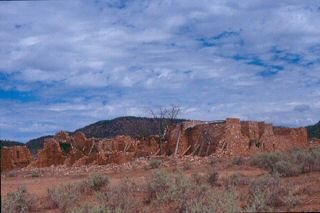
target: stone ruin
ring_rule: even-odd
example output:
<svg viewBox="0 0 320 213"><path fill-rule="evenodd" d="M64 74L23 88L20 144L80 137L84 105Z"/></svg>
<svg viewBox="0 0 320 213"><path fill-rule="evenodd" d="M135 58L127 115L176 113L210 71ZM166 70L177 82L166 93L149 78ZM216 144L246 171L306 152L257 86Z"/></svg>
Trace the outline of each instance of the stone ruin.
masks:
<svg viewBox="0 0 320 213"><path fill-rule="evenodd" d="M263 152L284 151L296 148L304 148L308 146L307 131L305 128L286 128L274 127L270 124L262 122L248 121L241 121L235 118L229 118L222 121L209 122L197 121L189 121L174 125L167 130L166 139L163 145L164 151L163 155L178 157L186 155L191 155L206 156L210 155L223 156L247 156ZM26 146L2 147L2 157L1 162L2 170L8 170L25 166L34 167L46 167L54 165L77 166L92 164L102 165L111 163L120 164L127 162L136 158L154 156L160 154L159 143L159 136L152 136L145 138L135 138L128 136L118 136L108 139L87 138L83 133L77 132L71 135L65 132L59 132L52 138L45 139L44 146L34 158Z"/></svg>
<svg viewBox="0 0 320 213"><path fill-rule="evenodd" d="M94 164L102 165L111 163L120 164L130 161L134 158L148 156L155 154L158 148L158 145L156 140L156 136L143 139L138 139L127 136L119 136L109 139L98 139L92 138L88 139L82 132L78 132L73 135L72 136L64 132L58 132L53 138L45 139L44 148L39 151L34 161L29 165L32 167L47 167L53 165L79 166L83 165Z"/></svg>
<svg viewBox="0 0 320 213"><path fill-rule="evenodd" d="M280 151L285 151L296 148L304 148L308 146L307 131L305 128L290 128L274 127L270 124L267 124L263 122L247 121L241 121L236 118L229 118L224 121L208 122L197 123L189 122L185 122L178 124L170 129L168 135L168 143L167 147L169 155L180 156L188 154L204 156L214 154L218 156L225 155L233 156L238 155L246 156L263 152Z"/></svg>
<svg viewBox="0 0 320 213"><path fill-rule="evenodd" d="M24 167L28 165L32 160L32 155L29 149L25 146L14 146L10 147L2 147L1 152L1 170L10 170L12 169Z"/></svg>

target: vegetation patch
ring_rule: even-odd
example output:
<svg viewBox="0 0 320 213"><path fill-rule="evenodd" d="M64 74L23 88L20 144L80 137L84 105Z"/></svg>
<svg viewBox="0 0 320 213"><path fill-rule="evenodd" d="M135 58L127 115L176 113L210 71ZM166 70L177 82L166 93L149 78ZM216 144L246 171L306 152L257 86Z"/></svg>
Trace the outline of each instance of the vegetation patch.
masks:
<svg viewBox="0 0 320 213"><path fill-rule="evenodd" d="M304 173L315 171L320 171L320 148L315 148L307 151L303 150L295 150L293 151L280 153L280 152L269 153L265 153L252 158L251 161L251 165L252 165L269 170L270 173L277 173L281 176L295 176Z"/></svg>
<svg viewBox="0 0 320 213"><path fill-rule="evenodd" d="M155 169L160 167L162 163L162 160L156 159L152 159L149 164L149 165L151 169Z"/></svg>
<svg viewBox="0 0 320 213"><path fill-rule="evenodd" d="M6 199L1 202L1 212L11 213L22 212L28 212L33 209L32 208L34 202L30 195L27 191L25 187L19 187L17 191L12 193L8 193Z"/></svg>

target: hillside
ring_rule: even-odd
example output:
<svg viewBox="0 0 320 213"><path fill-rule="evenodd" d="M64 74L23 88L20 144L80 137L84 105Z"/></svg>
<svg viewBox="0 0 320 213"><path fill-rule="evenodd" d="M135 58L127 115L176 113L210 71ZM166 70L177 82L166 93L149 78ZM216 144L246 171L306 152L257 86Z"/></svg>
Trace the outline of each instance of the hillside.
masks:
<svg viewBox="0 0 320 213"><path fill-rule="evenodd" d="M8 140L1 140L0 138L0 142L1 146L0 144L1 148L3 146L9 146L7 147L13 146L17 146L26 145L20 142Z"/></svg>
<svg viewBox="0 0 320 213"><path fill-rule="evenodd" d="M108 138L113 137L118 135L139 136L147 136L151 135L158 134L158 130L160 119L147 118L141 117L134 117L129 116L125 117L121 117L110 120L105 120L94 123L79 129L74 132L80 131L84 133L88 137L104 138ZM176 119L172 122L177 123L184 121L183 119Z"/></svg>
<svg viewBox="0 0 320 213"><path fill-rule="evenodd" d="M34 139L31 140L26 143L27 146L33 154L37 153L37 149L38 150L42 148L43 148L44 140L47 138L54 137L51 135L46 135L48 136L44 136Z"/></svg>
<svg viewBox="0 0 320 213"><path fill-rule="evenodd" d="M308 132L308 137L311 138L320 138L320 120L317 124L311 125L306 127Z"/></svg>
<svg viewBox="0 0 320 213"><path fill-rule="evenodd" d="M88 138L92 137L99 138L108 138L113 137L118 135L139 136L147 136L157 134L158 129L160 121L160 119L126 116L128 117L121 117L110 120L102 120L71 132L70 134L74 134L76 132L80 131L84 133ZM34 153L43 147L44 140L53 136L48 135L42 137L31 140L26 143L27 147ZM182 119L176 119L172 122L176 123L186 121Z"/></svg>

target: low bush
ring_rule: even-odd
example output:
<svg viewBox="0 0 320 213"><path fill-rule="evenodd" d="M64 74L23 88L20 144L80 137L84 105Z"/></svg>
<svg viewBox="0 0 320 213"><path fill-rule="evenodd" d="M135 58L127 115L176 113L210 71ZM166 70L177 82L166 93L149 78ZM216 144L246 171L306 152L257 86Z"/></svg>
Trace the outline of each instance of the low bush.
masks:
<svg viewBox="0 0 320 213"><path fill-rule="evenodd" d="M232 160L232 164L235 165L241 165L245 164L245 159L241 156L237 156L239 157L234 157Z"/></svg>
<svg viewBox="0 0 320 213"><path fill-rule="evenodd" d="M281 176L295 176L303 173L315 171L320 171L320 148L315 149L311 149L307 151L303 150L295 150L293 151L280 153L280 152L271 153L267 153L257 156L253 157L251 160L251 165L252 165L269 170L270 173L277 173Z"/></svg>
<svg viewBox="0 0 320 213"><path fill-rule="evenodd" d="M30 211L34 202L30 195L27 191L25 187L19 187L17 191L12 193L8 193L6 199L2 201L1 208L1 212L11 213L22 212L26 212Z"/></svg>
<svg viewBox="0 0 320 213"><path fill-rule="evenodd" d="M250 178L241 174L239 174L237 173L232 175L228 178L224 179L223 184L224 182L224 185L227 189L232 188L237 186L248 185L250 184Z"/></svg>
<svg viewBox="0 0 320 213"><path fill-rule="evenodd" d="M249 205L247 211L251 212L272 211L274 207L277 207L286 205L293 206L292 200L294 200L293 194L291 194L288 188L281 181L279 176L273 175L266 175L261 177L260 177L251 183L249 190Z"/></svg>
<svg viewBox="0 0 320 213"><path fill-rule="evenodd" d="M192 167L191 163L187 162L184 162L182 166L183 168L183 170L187 171L185 170L190 170Z"/></svg>
<svg viewBox="0 0 320 213"><path fill-rule="evenodd" d="M151 160L149 165L151 169L155 169L160 167L162 163L162 161L157 159L153 159Z"/></svg>
<svg viewBox="0 0 320 213"><path fill-rule="evenodd" d="M215 186L217 182L218 178L219 177L217 172L211 172L210 174L209 172L208 178L208 182L211 186Z"/></svg>
<svg viewBox="0 0 320 213"><path fill-rule="evenodd" d="M76 207L70 210L69 213L114 213L121 212L120 210L118 211L112 211L111 209L104 205L97 204L95 205L86 204L79 207Z"/></svg>
<svg viewBox="0 0 320 213"><path fill-rule="evenodd" d="M296 176L302 173L301 165L295 165L288 161L283 160L279 160L281 161L276 162L274 166L274 171L278 173L282 176L288 177L289 176Z"/></svg>
<svg viewBox="0 0 320 213"><path fill-rule="evenodd" d="M174 189L174 180L173 175L167 172L163 171L155 171L147 181L147 195L148 201L161 203L166 202L172 198L172 193L171 193Z"/></svg>
<svg viewBox="0 0 320 213"><path fill-rule="evenodd" d="M131 182L127 179L124 179L119 185L112 187L110 187L103 191L97 193L97 200L98 200L100 204L102 204L108 207L106 208L112 212L125 212L123 213L137 212L142 205L141 199L137 199L136 194L137 196L137 187L135 183Z"/></svg>
<svg viewBox="0 0 320 213"><path fill-rule="evenodd" d="M36 177L40 177L41 175L41 173L37 171L33 171L31 175L31 177L35 178Z"/></svg>
<svg viewBox="0 0 320 213"><path fill-rule="evenodd" d="M86 181L85 182L89 188L95 191L97 191L101 189L103 187L109 184L109 177L105 175L97 173L96 174L90 175Z"/></svg>
<svg viewBox="0 0 320 213"><path fill-rule="evenodd" d="M54 206L59 208L62 212L64 212L71 207L80 199L81 191L81 184L68 184L62 186L48 189L48 192L50 200L53 202Z"/></svg>
<svg viewBox="0 0 320 213"><path fill-rule="evenodd" d="M7 176L10 177L16 177L17 175L17 173L13 171L10 171Z"/></svg>

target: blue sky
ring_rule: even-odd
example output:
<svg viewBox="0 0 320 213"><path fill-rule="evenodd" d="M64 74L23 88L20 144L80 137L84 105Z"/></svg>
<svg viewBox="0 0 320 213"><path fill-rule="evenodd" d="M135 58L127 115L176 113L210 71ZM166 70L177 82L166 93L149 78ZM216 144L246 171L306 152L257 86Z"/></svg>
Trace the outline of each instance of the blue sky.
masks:
<svg viewBox="0 0 320 213"><path fill-rule="evenodd" d="M74 130L95 121L127 115L142 116L149 116L148 109L175 104L182 108L181 117L193 119L211 120L238 117L245 120L262 120L279 125L298 126L316 123L320 117L320 1L298 0L266 1L253 0L239 1L220 0L204 1L167 0L163 1L140 0L122 1L113 0L76 1L36 1L0 2L0 138L24 141L47 134L52 134L60 130Z"/></svg>

